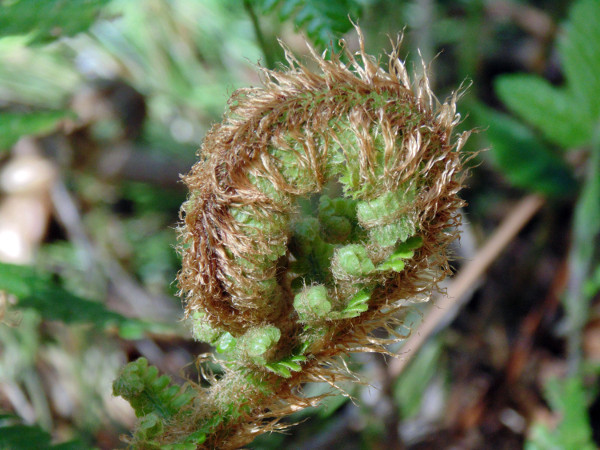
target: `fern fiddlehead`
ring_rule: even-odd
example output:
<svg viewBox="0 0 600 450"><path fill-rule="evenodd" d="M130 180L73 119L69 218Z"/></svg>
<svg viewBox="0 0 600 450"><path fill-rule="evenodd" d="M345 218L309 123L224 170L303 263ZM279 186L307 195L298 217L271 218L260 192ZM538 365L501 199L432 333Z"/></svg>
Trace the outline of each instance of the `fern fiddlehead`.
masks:
<svg viewBox="0 0 600 450"><path fill-rule="evenodd" d="M460 150L469 134L453 135L459 117L455 109L456 96L439 105L429 88L426 77L411 81L395 49L389 56L389 69L384 72L362 46L356 57L348 52L349 64L344 64L335 53L329 61L311 52L320 72L312 72L288 53L288 72L266 71L263 87L235 91L223 122L213 127L204 140L199 161L185 178L191 194L182 208L181 249L184 264L178 278L194 337L217 347L224 373L208 387L189 387L166 405L178 404L180 409L161 414L147 409L149 388L141 388L125 370L115 384L115 393L127 397L143 420L131 442L135 446L189 445L210 448L237 448L263 432L277 428L277 419L298 409L315 404L320 400L301 396L302 383L323 380L334 386L345 373L335 362L338 356L355 351L385 351L385 342L370 335L375 328L386 327L392 339L398 337L395 327L402 322L396 316L410 298L426 297L447 271L446 247L454 238L459 217L462 155Z"/></svg>

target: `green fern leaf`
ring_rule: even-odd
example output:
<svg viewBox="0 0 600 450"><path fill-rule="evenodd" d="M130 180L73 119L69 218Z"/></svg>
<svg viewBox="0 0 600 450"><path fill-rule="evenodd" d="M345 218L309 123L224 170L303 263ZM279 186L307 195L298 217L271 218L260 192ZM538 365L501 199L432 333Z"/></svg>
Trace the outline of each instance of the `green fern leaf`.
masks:
<svg viewBox="0 0 600 450"><path fill-rule="evenodd" d="M481 119L481 123L489 124L486 134L491 144L491 153L494 163L514 186L521 188L534 191L551 196L564 196L573 193L576 187L576 183L566 163L539 140L531 130L515 119L487 108L476 108L476 113Z"/></svg>
<svg viewBox="0 0 600 450"><path fill-rule="evenodd" d="M70 441L59 444L51 445L52 438L50 434L37 425L23 425L16 416L5 414L0 414L0 449L15 450L47 449L50 450L81 450L89 448L79 441Z"/></svg>
<svg viewBox="0 0 600 450"><path fill-rule="evenodd" d="M499 78L495 85L496 92L511 111L538 129L551 141L567 149L584 144L590 140L593 132L593 122L576 97L567 90L554 87L545 80L537 76L527 75L507 75Z"/></svg>
<svg viewBox="0 0 600 450"><path fill-rule="evenodd" d="M540 130L548 139L567 149L584 145L591 141L600 113L600 26L600 2L593 0L580 0L571 10L569 21L566 26L566 32L559 43L560 55L568 84L563 88L556 88L540 77L528 75L511 75L500 77L496 84L496 92L511 111Z"/></svg>
<svg viewBox="0 0 600 450"><path fill-rule="evenodd" d="M40 111L29 113L0 113L0 151L8 149L17 142L20 137L27 135L47 134L55 130L60 121L69 117L73 117L73 113L69 111Z"/></svg>
<svg viewBox="0 0 600 450"><path fill-rule="evenodd" d="M158 377L158 369L154 366L149 366L146 358L141 358L125 366L113 384L113 395L121 396L130 402L138 417L156 415L162 420L168 419L178 413L182 407L191 401L194 396L193 391L188 388L181 388L176 385L172 385L169 377L165 375ZM160 432L160 423L151 416L145 423L146 435L151 434L151 429Z"/></svg>
<svg viewBox="0 0 600 450"><path fill-rule="evenodd" d="M0 9L0 37L12 35L29 35L31 44L47 43L63 36L72 36L80 32L85 31L93 24L101 10L110 0L73 0L69 1L57 0L16 0L3 5Z"/></svg>
<svg viewBox="0 0 600 450"><path fill-rule="evenodd" d="M47 320L57 320L66 323L89 323L100 329L108 329L116 327L122 337L132 339L142 337L148 329L160 329L160 324L151 324L140 320L127 318L116 312L109 310L101 303L80 297L65 289L51 279L51 274L40 273L30 267L10 264L0 263L0 289L18 297L17 308L30 308L36 310Z"/></svg>
<svg viewBox="0 0 600 450"><path fill-rule="evenodd" d="M574 93L578 101L579 108L583 109L591 119L598 119L600 114L600 4L597 0L581 0L571 8L569 20L566 26L566 31L559 43L559 48L562 64L568 83L568 89Z"/></svg>
<svg viewBox="0 0 600 450"><path fill-rule="evenodd" d="M326 48L331 42L336 43L339 38L352 27L349 17L355 20L360 16L361 4L356 0L332 0L328 1L314 0L259 0L258 4L264 13L276 11L281 21L293 20L295 26L305 31L310 39L318 46Z"/></svg>

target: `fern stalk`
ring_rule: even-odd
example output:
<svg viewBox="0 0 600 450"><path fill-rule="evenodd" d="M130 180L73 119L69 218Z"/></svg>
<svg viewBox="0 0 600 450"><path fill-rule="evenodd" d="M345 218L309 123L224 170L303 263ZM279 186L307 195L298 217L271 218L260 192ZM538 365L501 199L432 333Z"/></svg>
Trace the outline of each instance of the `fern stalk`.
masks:
<svg viewBox="0 0 600 450"><path fill-rule="evenodd" d="M360 51L355 55L347 51L348 65L333 53L328 61L311 50L318 72L308 69L287 52L288 70L282 73L263 69L264 86L234 92L223 122L213 127L204 140L199 161L185 178L191 194L182 209L180 236L183 267L177 278L195 338L216 346L223 375L208 377L210 387L187 386L181 395L179 410L173 411L168 396L165 415L148 409L148 395L157 387L140 381L139 371L149 370L143 363L136 371L136 390L126 369L115 384L115 393L127 397L143 420L130 442L133 446L147 448L183 445L192 448L237 448L251 441L256 435L281 428L277 421L293 411L317 404L321 399L302 396L302 385L307 382L326 382L335 387L340 380L353 378L339 357L349 352L386 352L385 344L403 338L397 331L409 301L425 300L448 271L446 246L455 238L459 220L462 156L461 150L469 132L455 136L453 131L460 118L455 109L456 95L441 105L430 91L426 75L412 81L398 55L398 43L389 56L387 72L379 67L376 60L365 53L360 29ZM372 331L383 326L389 334L387 340L374 337Z"/></svg>

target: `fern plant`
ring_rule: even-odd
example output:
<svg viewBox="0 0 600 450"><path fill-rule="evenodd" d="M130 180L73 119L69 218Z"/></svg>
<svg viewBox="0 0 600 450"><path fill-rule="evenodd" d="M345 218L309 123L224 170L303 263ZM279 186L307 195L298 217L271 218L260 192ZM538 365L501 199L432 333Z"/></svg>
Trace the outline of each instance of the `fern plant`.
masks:
<svg viewBox="0 0 600 450"><path fill-rule="evenodd" d="M297 28L301 28L317 46L326 47L339 36L348 31L352 27L348 17L357 18L360 14L362 6L358 0L334 0L325 2L317 0L256 0L257 5L263 13L276 13L281 22L292 21Z"/></svg>
<svg viewBox="0 0 600 450"><path fill-rule="evenodd" d="M441 104L433 97L426 77L411 80L399 57L397 44L389 57L388 72L379 67L376 59L365 53L360 32L360 51L355 55L347 51L348 64L333 53L328 61L311 51L319 72L311 71L287 52L287 72L264 71L263 87L235 91L222 123L214 126L205 139L198 162L184 179L191 192L183 207L180 234L183 267L178 278L192 332L197 339L215 346L218 355L199 357L221 364L222 374L205 376L210 386L189 385L179 390L140 360L127 365L114 385L114 394L128 398L141 420L129 444L137 448L238 448L264 432L280 429L279 419L293 411L317 404L322 399L302 396L302 387L305 382L325 381L335 388L340 381L352 377L341 358L346 353L365 351L386 352L385 344L403 337L397 330L410 300L424 300L448 271L446 247L456 237L463 156L461 149L469 133L453 134L460 117L455 110L456 95ZM387 339L375 337L372 332L382 326L389 334Z"/></svg>

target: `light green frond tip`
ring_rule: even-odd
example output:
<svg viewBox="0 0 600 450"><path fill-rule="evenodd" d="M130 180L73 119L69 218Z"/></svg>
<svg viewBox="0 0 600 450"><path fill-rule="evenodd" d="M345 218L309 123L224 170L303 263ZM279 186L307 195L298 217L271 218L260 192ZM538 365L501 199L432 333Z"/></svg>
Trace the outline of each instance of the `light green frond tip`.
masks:
<svg viewBox="0 0 600 450"><path fill-rule="evenodd" d="M360 222L366 224L383 220L398 213L402 207L401 199L398 193L387 191L382 195L372 200L358 202L357 207L357 216Z"/></svg>
<svg viewBox="0 0 600 450"><path fill-rule="evenodd" d="M206 314L200 311L196 311L191 315L192 333L196 340L214 345L214 342L218 340L223 333L224 332L212 326L206 319Z"/></svg>
<svg viewBox="0 0 600 450"><path fill-rule="evenodd" d="M263 326L265 327L256 328L249 331L242 337L244 347L249 356L254 357L258 357L264 354L278 342L281 336L280 330L274 326Z"/></svg>
<svg viewBox="0 0 600 450"><path fill-rule="evenodd" d="M351 298L348 303L342 311L333 313L331 318L338 319L345 319L357 317L362 313L369 309L368 302L371 297L371 290L365 288L361 290L353 296Z"/></svg>
<svg viewBox="0 0 600 450"><path fill-rule="evenodd" d="M336 249L332 264L332 271L335 277L341 279L347 278L347 275L354 277L359 277L367 275L375 270L375 266L369 257L366 249L364 246L357 244L350 244Z"/></svg>
<svg viewBox="0 0 600 450"><path fill-rule="evenodd" d="M294 355L276 362L270 363L265 365L266 368L275 373L285 378L291 377L291 371L298 372L302 370L300 363L305 361L308 359L302 355Z"/></svg>
<svg viewBox="0 0 600 450"><path fill-rule="evenodd" d="M136 435L138 439L146 440L151 439L163 433L164 428L163 423L160 417L155 413L150 413L140 419L139 425L136 432Z"/></svg>
<svg viewBox="0 0 600 450"><path fill-rule="evenodd" d="M153 366L148 366L148 362L144 357L139 359L125 366L113 384L113 395L122 397L129 401L138 417L154 414L163 419L167 419L179 412L181 408L191 401L194 395L190 388L182 388L176 385L172 385L169 377L165 375L159 377L157 368ZM159 425L153 425L153 419L149 418L146 425L148 430L154 429Z"/></svg>
<svg viewBox="0 0 600 450"><path fill-rule="evenodd" d="M301 320L308 320L312 318L325 318L331 310L332 306L328 296L326 287L323 285L316 285L314 286L306 287L304 290L295 296L293 305L295 310L298 312Z"/></svg>
<svg viewBox="0 0 600 450"><path fill-rule="evenodd" d="M423 242L422 238L418 236L415 236L410 238L398 246L395 250L384 262L377 266L377 269L381 271L386 271L391 270L397 272L401 272L405 266L404 260L411 259L414 255L414 250L420 247Z"/></svg>
<svg viewBox="0 0 600 450"><path fill-rule="evenodd" d="M369 229L369 233L372 239L381 247L389 247L394 245L399 241L403 241L413 234L415 230L414 224L410 217L405 214L406 204L407 200L403 191L393 192L389 191L372 200L358 202L357 209L357 216L360 223Z"/></svg>
<svg viewBox="0 0 600 450"><path fill-rule="evenodd" d="M236 348L237 340L228 332L224 332L216 342L216 348L217 352L222 353L226 353L230 352Z"/></svg>
<svg viewBox="0 0 600 450"><path fill-rule="evenodd" d="M404 216L399 218L393 223L388 224L375 227L368 231L374 242L383 247L390 247L394 245L399 241L402 241L406 239L415 232L415 227L413 221L408 217Z"/></svg>

